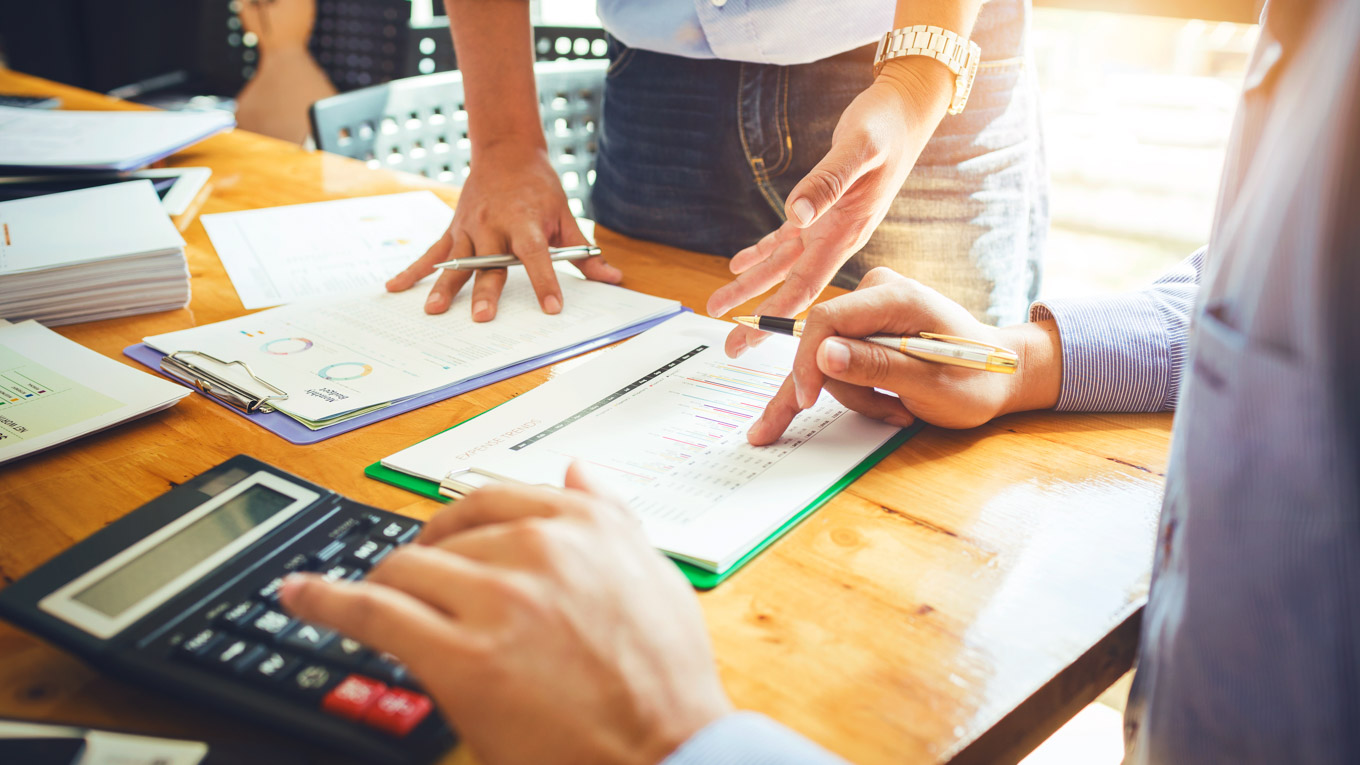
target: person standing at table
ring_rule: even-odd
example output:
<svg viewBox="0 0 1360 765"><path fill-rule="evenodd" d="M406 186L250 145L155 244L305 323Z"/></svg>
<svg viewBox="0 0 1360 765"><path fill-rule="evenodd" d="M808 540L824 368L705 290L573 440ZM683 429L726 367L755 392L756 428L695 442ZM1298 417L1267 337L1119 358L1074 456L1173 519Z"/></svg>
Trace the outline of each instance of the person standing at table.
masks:
<svg viewBox="0 0 1360 765"><path fill-rule="evenodd" d="M827 386L844 404L874 416L966 427L1020 409L1178 411L1135 678L1125 719L1126 763L1270 765L1289 763L1350 765L1360 760L1360 361L1360 150L1360 8L1352 0L1296 0L1268 5L1226 160L1211 242L1151 289L1129 295L1048 302L1037 307L1031 324L989 329L939 293L880 269L857 292L820 304L805 327L795 371L805 389ZM286 581L282 603L299 616L339 629L406 662L483 761L736 765L841 762L761 715L733 713L719 681L696 600L678 571L653 550L623 504L574 465L567 473L565 490L505 486L476 493L433 518L416 544L391 553L363 583L327 582L313 574ZM1015 377L929 364L843 337L924 330L971 336L1024 349ZM790 382L750 434L753 443L771 442L801 408Z"/></svg>
<svg viewBox="0 0 1360 765"><path fill-rule="evenodd" d="M716 316L782 282L763 312L787 315L803 310L832 279L851 287L873 266L888 265L938 287L988 323L1018 322L1037 293L1047 213L1035 84L1025 56L1030 0L899 0L825 0L600 0L599 14L612 42L592 204L597 222L626 235L691 250L730 256L737 278L714 294L707 307ZM548 247L585 243L547 157L534 83L527 2L451 0L446 5L464 84L474 160L449 232L387 287L408 290L441 260L512 251L523 260L545 312L561 310L561 293L548 260ZM492 319L506 272L478 272L471 301L474 320ZM876 46L886 32L933 24L939 33L890 37L890 49L933 45L941 54L892 56L875 76ZM467 271L441 273L429 293L426 312L442 313L470 277ZM579 263L589 278L617 282L621 273L597 258ZM727 345L735 353L757 334L738 327ZM981 62L968 59L969 39L979 47Z"/></svg>

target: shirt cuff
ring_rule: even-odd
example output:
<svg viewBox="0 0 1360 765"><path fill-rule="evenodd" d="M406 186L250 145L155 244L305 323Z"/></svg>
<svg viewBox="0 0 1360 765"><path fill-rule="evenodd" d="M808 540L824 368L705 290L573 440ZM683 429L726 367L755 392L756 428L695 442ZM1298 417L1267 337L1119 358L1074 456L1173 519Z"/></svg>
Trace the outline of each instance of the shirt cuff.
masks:
<svg viewBox="0 0 1360 765"><path fill-rule="evenodd" d="M723 717L703 728L663 761L662 765L845 765L844 761L784 727L761 715L750 712L737 712Z"/></svg>
<svg viewBox="0 0 1360 765"><path fill-rule="evenodd" d="M1162 310L1144 294L1131 294L1113 297L1058 299L1037 302L1030 307L1030 321L1055 320L1060 333L1063 366L1060 394L1056 409L1060 411L1153 412L1174 408L1175 376L1183 359L1172 358L1184 349L1174 348L1167 331Z"/></svg>

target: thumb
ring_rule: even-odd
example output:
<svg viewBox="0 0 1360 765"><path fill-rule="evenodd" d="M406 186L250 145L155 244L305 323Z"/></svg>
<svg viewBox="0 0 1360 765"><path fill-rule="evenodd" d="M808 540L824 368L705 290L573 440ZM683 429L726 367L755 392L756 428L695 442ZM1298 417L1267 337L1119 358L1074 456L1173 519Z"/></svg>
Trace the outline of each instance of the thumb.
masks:
<svg viewBox="0 0 1360 765"><path fill-rule="evenodd" d="M862 153L852 146L849 141L834 141L827 154L791 191L786 202L785 213L788 221L802 228L807 228L833 207L867 169L863 161Z"/></svg>
<svg viewBox="0 0 1360 765"><path fill-rule="evenodd" d="M817 366L826 376L854 385L890 389L899 388L911 372L912 359L877 344L831 336L824 341L817 351Z"/></svg>

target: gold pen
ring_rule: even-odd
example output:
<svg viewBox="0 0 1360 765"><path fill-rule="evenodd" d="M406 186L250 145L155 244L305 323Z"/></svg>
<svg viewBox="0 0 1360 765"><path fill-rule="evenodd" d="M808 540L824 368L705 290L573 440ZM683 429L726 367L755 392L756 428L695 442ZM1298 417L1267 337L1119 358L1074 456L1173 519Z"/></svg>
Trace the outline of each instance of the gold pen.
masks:
<svg viewBox="0 0 1360 765"><path fill-rule="evenodd" d="M1013 374L1018 366L1018 356L1014 351L1000 346L943 334L922 332L919 337L903 337L888 335L876 335L857 339L886 347L921 360L1005 374ZM779 317L757 316L737 316L735 321L745 326L763 331L800 337L805 321Z"/></svg>

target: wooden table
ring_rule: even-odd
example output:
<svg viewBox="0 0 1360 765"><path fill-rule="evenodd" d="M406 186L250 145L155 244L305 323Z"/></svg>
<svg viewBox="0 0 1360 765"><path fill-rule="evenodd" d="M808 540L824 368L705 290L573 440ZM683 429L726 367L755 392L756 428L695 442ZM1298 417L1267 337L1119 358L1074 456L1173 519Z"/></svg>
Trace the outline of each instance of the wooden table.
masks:
<svg viewBox="0 0 1360 765"><path fill-rule="evenodd" d="M1008 417L969 432L927 428L717 590L700 595L724 680L736 705L766 713L857 763L1003 762L1017 760L1131 667L1148 578L1169 439L1170 415L1063 415L1038 413ZM248 453L363 502L427 519L440 505L362 476L363 466L544 382L555 370L540 370L310 446L294 446L195 394L169 411L0 468L0 573L7 583L169 488L237 453ZM136 728L168 734L271 740L267 733L102 675L31 635L0 623L0 715ZM170 164L212 167L212 190L197 215L429 187L452 204L458 192L420 178L368 169L361 163L238 131L210 139L175 156ZM243 309L198 219L183 222L194 300L183 310L60 328L62 334L126 364L121 349L145 336L236 317ZM627 287L676 298L696 310L727 277L724 261L599 232L607 257L625 270ZM110 99L13 73L0 72L0 91L60 96L68 108L120 108Z"/></svg>

